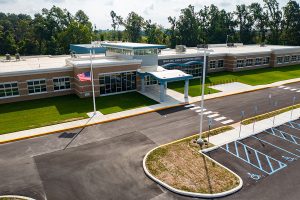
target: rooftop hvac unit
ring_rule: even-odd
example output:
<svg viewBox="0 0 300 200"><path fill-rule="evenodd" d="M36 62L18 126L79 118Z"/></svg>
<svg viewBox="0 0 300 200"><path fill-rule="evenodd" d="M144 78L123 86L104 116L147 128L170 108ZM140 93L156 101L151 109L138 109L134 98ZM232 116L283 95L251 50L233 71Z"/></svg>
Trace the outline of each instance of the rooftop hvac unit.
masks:
<svg viewBox="0 0 300 200"><path fill-rule="evenodd" d="M207 49L208 48L208 44L199 44L198 43L197 48L203 49Z"/></svg>
<svg viewBox="0 0 300 200"><path fill-rule="evenodd" d="M266 46L265 43L261 43L260 46L261 47L265 47Z"/></svg>
<svg viewBox="0 0 300 200"><path fill-rule="evenodd" d="M176 52L186 52L186 46L184 45L176 45Z"/></svg>
<svg viewBox="0 0 300 200"><path fill-rule="evenodd" d="M5 57L6 55L6 61L10 61L11 59L11 58L10 54L6 54Z"/></svg>
<svg viewBox="0 0 300 200"><path fill-rule="evenodd" d="M234 43L227 43L227 47L234 47L235 46Z"/></svg>
<svg viewBox="0 0 300 200"><path fill-rule="evenodd" d="M15 54L15 59L18 61L20 61L20 54L18 53Z"/></svg>

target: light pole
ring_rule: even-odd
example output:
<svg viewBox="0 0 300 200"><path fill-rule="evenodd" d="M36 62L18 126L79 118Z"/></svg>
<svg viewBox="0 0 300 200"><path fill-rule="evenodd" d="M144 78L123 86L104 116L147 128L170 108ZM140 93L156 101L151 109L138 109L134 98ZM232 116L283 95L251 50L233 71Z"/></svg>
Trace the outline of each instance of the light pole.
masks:
<svg viewBox="0 0 300 200"><path fill-rule="evenodd" d="M228 39L229 35L227 35L226 40L226 44L228 44Z"/></svg>
<svg viewBox="0 0 300 200"><path fill-rule="evenodd" d="M197 49L199 50L203 50L204 54L203 68L202 77L202 87L201 104L201 108L200 125L200 130L199 137L197 141L197 142L201 147L204 143L204 142L202 138L203 124L203 120L204 102L205 86L206 66L207 68L207 54L210 54L208 53L213 52L213 50L209 50L206 48L202 48L204 49ZM201 78L200 80L200 85L201 83Z"/></svg>

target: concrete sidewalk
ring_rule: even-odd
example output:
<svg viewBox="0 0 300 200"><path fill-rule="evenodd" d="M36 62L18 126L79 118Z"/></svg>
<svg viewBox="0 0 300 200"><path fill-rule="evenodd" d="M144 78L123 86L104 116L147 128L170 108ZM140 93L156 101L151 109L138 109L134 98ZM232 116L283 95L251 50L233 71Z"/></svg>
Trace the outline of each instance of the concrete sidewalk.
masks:
<svg viewBox="0 0 300 200"><path fill-rule="evenodd" d="M40 136L57 132L60 132L76 128L82 128L82 127L111 121L133 116L147 113L169 108L173 107L187 103L194 103L200 101L200 97L189 97L189 102L185 102L184 95L180 93L168 89L166 101L162 103L150 106L133 109L116 113L105 115L99 114L91 118L69 122L48 126L27 130L12 133L4 134L0 135L0 144L29 138ZM253 91L272 87L276 87L285 84L297 82L300 82L300 78L277 82L271 84L255 86L242 90L238 90L227 92L221 92L213 94L205 95L205 100L207 100L221 97ZM142 94L156 100L159 96L154 88L152 92L151 89Z"/></svg>
<svg viewBox="0 0 300 200"><path fill-rule="evenodd" d="M273 117L259 121L257 121L254 125L254 130L253 127L253 122L252 124L244 125L240 126L240 122L233 125L234 129L214 136L210 137L209 142L217 146L221 146L227 143L241 139L247 138L248 137L262 132L273 127L276 127L293 120L299 119L300 115L300 108L293 110L292 117L291 115L291 111L286 112L275 116L275 121ZM274 120L274 124L273 126L273 122Z"/></svg>

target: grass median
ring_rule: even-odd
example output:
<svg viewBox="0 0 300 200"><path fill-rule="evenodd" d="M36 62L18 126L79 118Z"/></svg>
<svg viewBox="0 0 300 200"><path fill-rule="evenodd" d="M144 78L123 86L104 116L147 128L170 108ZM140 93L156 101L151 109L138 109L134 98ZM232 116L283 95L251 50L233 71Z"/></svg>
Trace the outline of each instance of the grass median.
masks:
<svg viewBox="0 0 300 200"><path fill-rule="evenodd" d="M92 98L80 98L75 95L68 95L64 96L41 99L0 105L0 134L30 129L50 125L86 118L88 117L86 113L93 111L93 107ZM158 103L137 92L126 93L101 97L96 98L97 110L104 114L110 114L140 107L148 106Z"/></svg>
<svg viewBox="0 0 300 200"><path fill-rule="evenodd" d="M199 152L199 147L195 142L199 135L195 135L160 147L151 152L146 159L146 164L147 168L151 174L163 182L177 189L190 192L209 194L224 192L234 188L239 185L239 179L229 171L205 156ZM215 133L221 133L220 130L225 131L228 129L221 129Z"/></svg>
<svg viewBox="0 0 300 200"><path fill-rule="evenodd" d="M300 65L295 65L291 66L286 66L274 68L267 68L250 70L238 72L221 72L211 73L207 75L206 81L205 92L206 94L220 92L209 88L210 85L214 85L226 83L235 81L243 83L254 86L257 85L269 84L271 83L300 77ZM190 96L200 96L201 92L200 86L201 86L199 79L194 79L190 81L189 92ZM168 86L169 88L184 94L184 81L179 81L177 82L169 83Z"/></svg>

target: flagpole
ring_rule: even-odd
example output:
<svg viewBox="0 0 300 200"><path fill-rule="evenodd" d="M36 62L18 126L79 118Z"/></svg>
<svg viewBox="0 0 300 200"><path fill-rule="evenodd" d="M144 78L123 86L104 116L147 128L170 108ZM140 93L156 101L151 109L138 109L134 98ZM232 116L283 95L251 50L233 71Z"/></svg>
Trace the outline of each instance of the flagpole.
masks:
<svg viewBox="0 0 300 200"><path fill-rule="evenodd" d="M94 82L93 69L92 50L90 50L90 54L91 68L91 79L92 85L93 99L94 114L95 116L96 114L96 108L95 95Z"/></svg>

